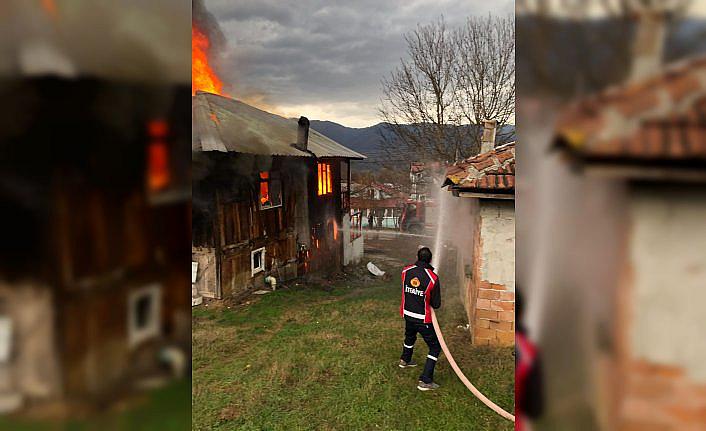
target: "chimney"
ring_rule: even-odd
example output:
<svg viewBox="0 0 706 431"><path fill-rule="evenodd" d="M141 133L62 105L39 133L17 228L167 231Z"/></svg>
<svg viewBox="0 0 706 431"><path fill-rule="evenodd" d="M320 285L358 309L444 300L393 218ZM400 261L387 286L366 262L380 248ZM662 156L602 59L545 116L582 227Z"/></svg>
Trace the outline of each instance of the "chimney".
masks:
<svg viewBox="0 0 706 431"><path fill-rule="evenodd" d="M667 15L664 11L646 8L637 12L637 27L632 49L632 61L629 79L633 81L639 80L648 77L658 71L662 65L664 44L666 35Z"/></svg>
<svg viewBox="0 0 706 431"><path fill-rule="evenodd" d="M297 145L296 143L297 148L307 151L308 149L308 144L309 130L310 122L306 117L302 116L298 121L298 126Z"/></svg>
<svg viewBox="0 0 706 431"><path fill-rule="evenodd" d="M481 146L480 153L484 153L493 150L495 146L495 141L497 121L495 120L483 120L483 131L481 141Z"/></svg>

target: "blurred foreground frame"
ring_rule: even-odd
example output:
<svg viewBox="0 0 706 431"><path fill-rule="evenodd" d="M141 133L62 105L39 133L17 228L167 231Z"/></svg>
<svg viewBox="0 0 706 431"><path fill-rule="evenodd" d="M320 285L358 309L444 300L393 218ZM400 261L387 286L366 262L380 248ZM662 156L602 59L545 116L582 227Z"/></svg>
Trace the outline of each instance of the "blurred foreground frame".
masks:
<svg viewBox="0 0 706 431"><path fill-rule="evenodd" d="M518 0L518 132L525 144L517 147L517 276L528 295L527 326L540 346L545 369L546 407L533 429L612 430L652 429L704 430L706 422L706 346L703 335L706 265L706 93L705 18L690 15L696 2L604 1L555 3Z"/></svg>
<svg viewBox="0 0 706 431"><path fill-rule="evenodd" d="M10 2L0 8L18 22L14 28L7 20L0 79L0 94L6 102L0 110L0 196L4 233L0 249L0 412L47 420L79 418L112 406L118 400L135 399L134 394L186 378L190 361L190 307L188 297L190 222L190 118L189 69L162 62L155 53L179 48L160 46L159 29L119 27L126 16L142 22L164 19L154 14L161 3L165 18L183 14L183 57L189 58L189 3L146 2L116 7L106 2ZM100 38L109 52L101 54L101 62L112 57L116 65L93 63L90 37ZM153 39L129 52L111 52L120 42L125 49L142 37ZM182 385L182 403L167 408L190 409L188 386Z"/></svg>

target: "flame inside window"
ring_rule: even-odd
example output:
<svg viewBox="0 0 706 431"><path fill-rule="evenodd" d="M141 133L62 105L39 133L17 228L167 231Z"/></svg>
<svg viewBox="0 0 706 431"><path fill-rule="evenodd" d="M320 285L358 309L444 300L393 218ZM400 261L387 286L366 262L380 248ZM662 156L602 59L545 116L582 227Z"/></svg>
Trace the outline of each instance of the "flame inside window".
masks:
<svg viewBox="0 0 706 431"><path fill-rule="evenodd" d="M261 206L267 206L270 200L269 185L269 172L260 172L260 200Z"/></svg>
<svg viewBox="0 0 706 431"><path fill-rule="evenodd" d="M279 172L275 171L271 172L267 171L261 171L259 174L259 203L261 209L265 209L277 207L282 205L282 184Z"/></svg>
<svg viewBox="0 0 706 431"><path fill-rule="evenodd" d="M317 195L320 196L327 195L332 193L331 167L331 163L318 163L318 184Z"/></svg>
<svg viewBox="0 0 706 431"><path fill-rule="evenodd" d="M150 191L158 191L163 189L170 183L169 158L168 147L165 139L168 133L168 124L162 120L152 120L147 125L147 129L150 140L147 150L148 151L147 158L148 167L147 176L148 187Z"/></svg>

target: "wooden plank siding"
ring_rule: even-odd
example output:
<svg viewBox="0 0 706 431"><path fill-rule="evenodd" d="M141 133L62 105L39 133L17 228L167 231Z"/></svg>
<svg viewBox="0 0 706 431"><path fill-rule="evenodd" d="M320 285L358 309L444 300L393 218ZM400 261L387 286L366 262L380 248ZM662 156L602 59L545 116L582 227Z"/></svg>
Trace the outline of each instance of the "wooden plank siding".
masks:
<svg viewBox="0 0 706 431"><path fill-rule="evenodd" d="M217 231L219 236L218 257L220 264L220 298L236 297L254 288L264 284L264 274L272 272L276 276L285 271L284 267L290 265L293 269L296 265L297 253L297 245L294 219L296 198L286 183L286 179L282 177L282 205L274 208L260 209L258 201L260 197L256 194L258 182L256 175L250 175L251 193L239 193L239 200L225 200L221 191L216 192ZM262 247L266 248L265 261L265 271L253 276L251 266L251 252ZM277 163L273 169L278 170Z"/></svg>

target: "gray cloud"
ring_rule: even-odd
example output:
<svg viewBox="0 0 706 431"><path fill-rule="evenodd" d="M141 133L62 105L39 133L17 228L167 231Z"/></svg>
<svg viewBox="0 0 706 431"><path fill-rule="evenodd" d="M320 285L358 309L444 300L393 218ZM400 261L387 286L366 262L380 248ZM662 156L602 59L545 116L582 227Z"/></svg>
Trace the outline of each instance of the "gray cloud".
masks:
<svg viewBox="0 0 706 431"><path fill-rule="evenodd" d="M217 19L227 42L215 64L222 77L230 86L230 94L237 98L258 97L266 106L277 107L307 106L325 119L356 126L377 123L376 110L380 95L380 82L398 63L405 53L403 34L442 15L450 25L458 25L469 15L504 14L513 12L514 2L510 0L493 1L479 0L391 0L302 0L295 2L276 0L205 0L206 7Z"/></svg>

